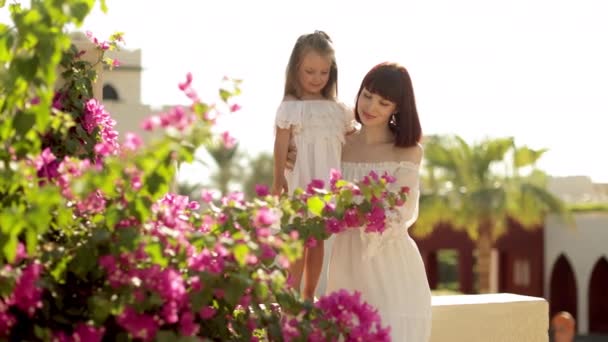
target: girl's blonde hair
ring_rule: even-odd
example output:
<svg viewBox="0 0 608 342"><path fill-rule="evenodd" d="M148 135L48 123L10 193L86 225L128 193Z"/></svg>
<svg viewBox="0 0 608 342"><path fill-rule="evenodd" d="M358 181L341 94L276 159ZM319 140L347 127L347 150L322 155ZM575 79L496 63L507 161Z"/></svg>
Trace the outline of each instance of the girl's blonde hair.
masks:
<svg viewBox="0 0 608 342"><path fill-rule="evenodd" d="M329 78L327 83L321 92L322 96L329 99L333 99L337 97L337 75L338 71L335 57L335 53L331 39L324 31L316 31L313 33L301 35L297 40L294 46L287 66L286 73L284 96L292 96L299 99L301 96L301 92L297 74L300 65L303 57L308 52L313 51L322 56L327 56L331 61L331 65L329 74Z"/></svg>

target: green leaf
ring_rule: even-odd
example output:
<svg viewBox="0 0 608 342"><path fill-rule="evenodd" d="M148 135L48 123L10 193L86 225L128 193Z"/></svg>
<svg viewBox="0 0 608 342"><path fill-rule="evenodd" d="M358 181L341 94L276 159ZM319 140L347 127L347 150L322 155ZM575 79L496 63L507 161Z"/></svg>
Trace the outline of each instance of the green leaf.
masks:
<svg viewBox="0 0 608 342"><path fill-rule="evenodd" d="M31 256L35 254L38 240L38 236L37 231L30 227L26 231L26 240L27 254Z"/></svg>
<svg viewBox="0 0 608 342"><path fill-rule="evenodd" d="M156 341L161 342L175 342L179 339L175 332L167 330L162 330L157 333L156 337Z"/></svg>
<svg viewBox="0 0 608 342"><path fill-rule="evenodd" d="M110 239L111 235L109 231L103 228L98 228L94 229L92 234L91 241L96 244L104 243L105 242L110 241Z"/></svg>
<svg viewBox="0 0 608 342"><path fill-rule="evenodd" d="M166 182L165 178L161 176L158 172L154 172L146 178L145 182L147 191L153 196L155 197L159 195L166 188Z"/></svg>
<svg viewBox="0 0 608 342"><path fill-rule="evenodd" d="M63 283L62 279L68 264L71 260L71 256L64 256L55 266L51 272L52 277L59 283Z"/></svg>
<svg viewBox="0 0 608 342"><path fill-rule="evenodd" d="M6 62L12 58L12 45L13 41L12 37L8 32L8 26L4 24L0 24L0 62Z"/></svg>
<svg viewBox="0 0 608 342"><path fill-rule="evenodd" d="M168 261L163 254L162 247L160 243L149 243L145 248L145 250L148 254L153 262L163 267L165 267L168 265Z"/></svg>
<svg viewBox="0 0 608 342"><path fill-rule="evenodd" d="M226 102L232 95L230 92L224 89L220 89L219 92L220 96L222 100L222 101Z"/></svg>
<svg viewBox="0 0 608 342"><path fill-rule="evenodd" d="M248 246L244 244L238 244L234 249L234 254L237 261L241 267L245 265L247 256L248 255L250 250Z"/></svg>
<svg viewBox="0 0 608 342"><path fill-rule="evenodd" d="M116 231L118 238L119 246L114 246L119 248L123 247L129 250L133 250L135 247L135 243L140 235L137 230L133 228L124 228Z"/></svg>
<svg viewBox="0 0 608 342"><path fill-rule="evenodd" d="M246 288L245 284L237 279L232 278L228 285L225 289L225 298L227 302L231 305L236 305L240 299L244 292Z"/></svg>
<svg viewBox="0 0 608 342"><path fill-rule="evenodd" d="M538 150L534 150L524 146L520 148L515 149L514 160L515 167L522 167L532 165L537 162L537 160L548 150L544 149Z"/></svg>
<svg viewBox="0 0 608 342"><path fill-rule="evenodd" d="M112 303L107 299L103 297L99 296L94 296L89 298L88 304L90 309L89 312L91 312L93 320L97 323L100 324L104 323L111 312L112 307Z"/></svg>
<svg viewBox="0 0 608 342"><path fill-rule="evenodd" d="M71 11L74 16L76 20L76 23L78 26L82 24L82 22L87 15L91 9L92 3L94 2L90 1L79 1L81 2L76 2L72 4L71 9Z"/></svg>
<svg viewBox="0 0 608 342"><path fill-rule="evenodd" d="M31 81L34 77L37 71L38 67L38 61L37 57L27 58L18 57L20 58L15 58L13 62L16 70L19 75L27 81Z"/></svg>
<svg viewBox="0 0 608 342"><path fill-rule="evenodd" d="M26 135L26 133L30 131L34 125L36 121L35 116L30 113L20 113L15 116L13 123L13 126L17 133L22 136Z"/></svg>
<svg viewBox="0 0 608 342"><path fill-rule="evenodd" d="M9 262L13 262L15 260L17 249L18 241L17 236L11 235L9 235L7 239L7 240L4 241L0 240L0 242L4 242L3 251L3 253L6 258Z"/></svg>
<svg viewBox="0 0 608 342"><path fill-rule="evenodd" d="M70 269L78 276L82 279L86 281L88 272L93 269L98 267L97 260L97 250L85 245L79 247L74 257L70 263Z"/></svg>
<svg viewBox="0 0 608 342"><path fill-rule="evenodd" d="M315 216L321 216L324 206L325 208L325 203L317 196L312 196L307 199L307 205L309 212L313 214Z"/></svg>

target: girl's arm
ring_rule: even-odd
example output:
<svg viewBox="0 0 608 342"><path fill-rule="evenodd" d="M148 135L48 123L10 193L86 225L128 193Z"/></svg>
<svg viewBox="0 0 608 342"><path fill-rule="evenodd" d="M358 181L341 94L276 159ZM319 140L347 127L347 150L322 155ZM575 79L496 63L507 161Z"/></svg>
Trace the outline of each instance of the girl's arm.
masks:
<svg viewBox="0 0 608 342"><path fill-rule="evenodd" d="M289 143L291 135L291 129L289 128L284 129L277 127L276 129L274 149L274 178L272 188L271 190L273 195L279 195L283 192L288 192L288 187L284 172L285 170Z"/></svg>

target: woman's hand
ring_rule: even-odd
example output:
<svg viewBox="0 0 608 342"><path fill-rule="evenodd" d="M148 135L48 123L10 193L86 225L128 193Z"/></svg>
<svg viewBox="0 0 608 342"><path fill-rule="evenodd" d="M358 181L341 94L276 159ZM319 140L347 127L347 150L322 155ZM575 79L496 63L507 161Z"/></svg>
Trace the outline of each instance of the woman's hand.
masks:
<svg viewBox="0 0 608 342"><path fill-rule="evenodd" d="M297 150L295 145L293 144L289 144L288 149L286 163L285 168L292 171L295 165L297 154Z"/></svg>
<svg viewBox="0 0 608 342"><path fill-rule="evenodd" d="M283 193L288 193L288 184L285 176L284 175L274 180L272 185L271 192L272 195L279 196Z"/></svg>

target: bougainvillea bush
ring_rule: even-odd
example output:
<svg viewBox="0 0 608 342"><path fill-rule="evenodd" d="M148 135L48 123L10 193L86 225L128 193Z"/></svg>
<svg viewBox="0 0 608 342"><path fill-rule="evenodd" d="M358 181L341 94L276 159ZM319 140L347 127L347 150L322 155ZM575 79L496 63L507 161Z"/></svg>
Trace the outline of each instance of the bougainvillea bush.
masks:
<svg viewBox="0 0 608 342"><path fill-rule="evenodd" d="M192 104L174 108L165 113L149 117L142 125L146 130L156 130L158 138L145 145L134 133L118 134L111 116L91 92L96 75L92 64L81 59L84 53L73 46L65 29L66 25L80 25L93 6L94 0L32 0L28 9L15 3L8 5L14 25L0 24L0 63L1 73L0 125L0 340L21 341L238 340L303 341L344 340L348 341L389 340L389 329L383 326L375 309L364 302L359 294L341 291L324 296L314 303L302 301L288 284L285 270L288 263L301 255L303 244L312 244L342 230L366 226L371 235L383 232L384 211L403 204L407 194L387 191L390 176L372 174L359 184L345 182L335 170L328 185L314 179L307 189L299 189L293 196L271 197L264 186L257 187L258 197L248 203L240 193L216 194L204 190L201 198L193 199L169 192L179 163L192 161L195 150L219 140L232 143L229 134L213 132L215 118L238 110L239 81L226 79L215 103L202 101L192 87L190 73L178 87ZM120 63L104 57L103 52L117 47L123 39L121 33L104 40L88 35L101 53L98 62L116 66Z"/></svg>

